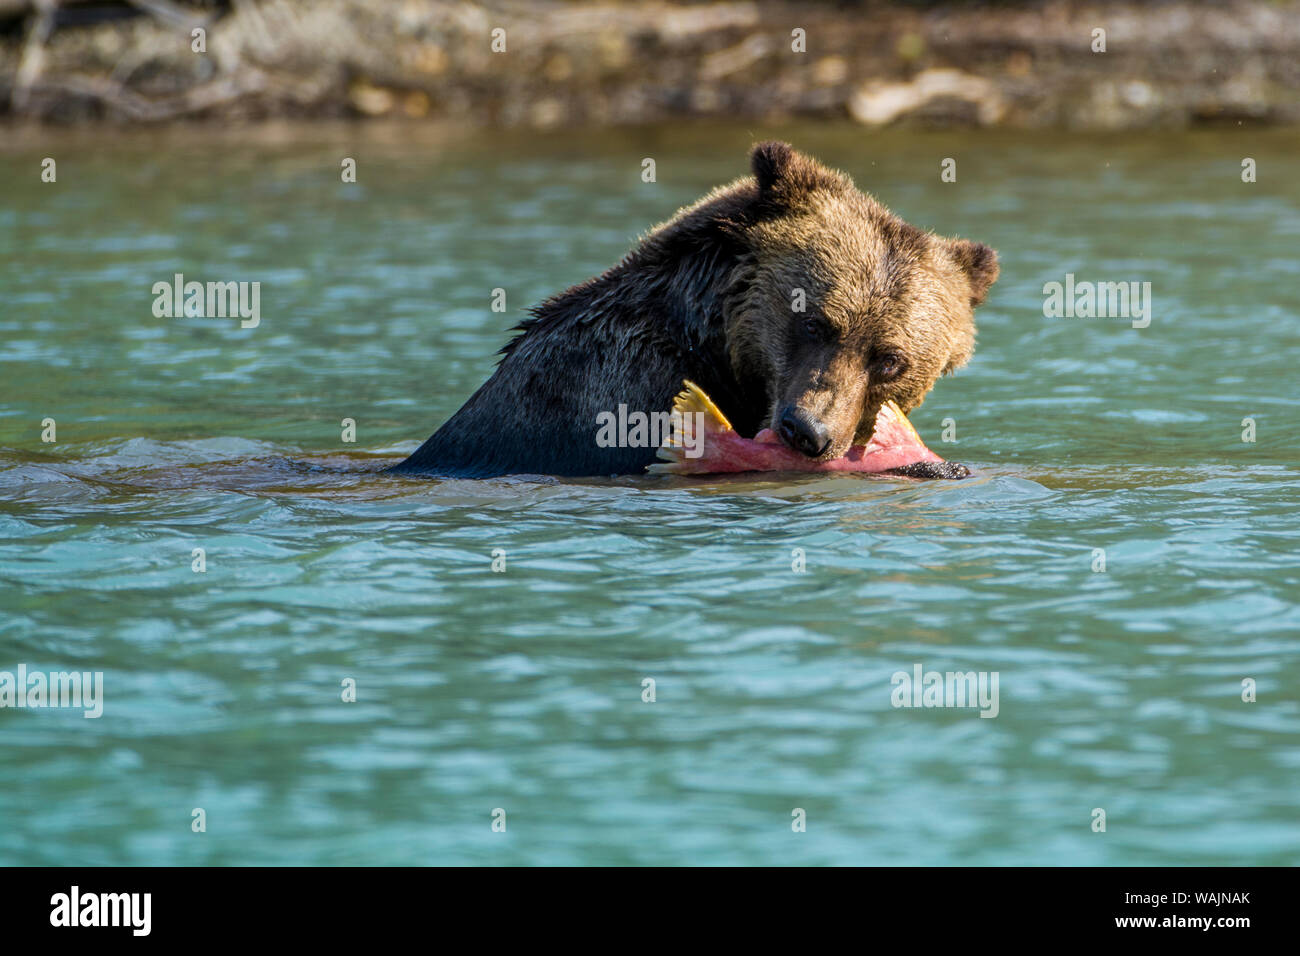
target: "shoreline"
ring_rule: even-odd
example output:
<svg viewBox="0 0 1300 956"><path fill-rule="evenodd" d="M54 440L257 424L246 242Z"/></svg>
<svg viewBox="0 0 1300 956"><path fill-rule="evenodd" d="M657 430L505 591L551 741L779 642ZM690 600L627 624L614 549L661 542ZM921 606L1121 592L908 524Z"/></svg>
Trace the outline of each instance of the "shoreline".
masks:
<svg viewBox="0 0 1300 956"><path fill-rule="evenodd" d="M143 13L96 23L68 23L15 12L23 0L10 0L0 8L0 115L0 124L158 126L180 122L381 119L538 130L727 119L752 121L847 120L866 126L1001 127L1016 129L1118 130L1223 124L1300 125L1300 3L1253 0L1097 5L1065 2L977 7L953 1L918 7L876 2L848 7L761 1L688 6L668 3L451 3L440 0L325 0L306 9L276 0L240 4L228 10L184 8L194 18L183 23ZM191 22L204 29L202 53L193 51ZM1095 51L1097 29L1105 30L1104 51Z"/></svg>

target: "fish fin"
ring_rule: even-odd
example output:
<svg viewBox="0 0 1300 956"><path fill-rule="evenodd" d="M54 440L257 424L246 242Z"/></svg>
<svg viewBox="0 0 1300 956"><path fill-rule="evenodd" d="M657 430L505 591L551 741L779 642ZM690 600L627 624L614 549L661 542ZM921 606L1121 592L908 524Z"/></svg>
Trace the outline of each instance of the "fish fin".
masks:
<svg viewBox="0 0 1300 956"><path fill-rule="evenodd" d="M683 416L692 413L704 413L706 425L711 425L715 431L730 431L734 430L729 421L716 405L698 385L688 379L683 381L684 387L675 398L673 410Z"/></svg>
<svg viewBox="0 0 1300 956"><path fill-rule="evenodd" d="M657 449L657 456L662 461L651 463L646 469L647 474L666 474L679 473L684 457L684 450L680 439L680 435L675 432Z"/></svg>
<svg viewBox="0 0 1300 956"><path fill-rule="evenodd" d="M884 402L881 408L882 413L888 411L888 417L892 418L920 443L923 444L918 433L916 431L910 420L892 400Z"/></svg>
<svg viewBox="0 0 1300 956"><path fill-rule="evenodd" d="M701 415L702 433L716 434L735 431L729 421L702 389L690 380L684 380L682 389L675 398L673 405L673 423L670 433L657 451L657 456L664 461L647 465L647 472L656 474L679 473L685 457L681 428L688 415Z"/></svg>

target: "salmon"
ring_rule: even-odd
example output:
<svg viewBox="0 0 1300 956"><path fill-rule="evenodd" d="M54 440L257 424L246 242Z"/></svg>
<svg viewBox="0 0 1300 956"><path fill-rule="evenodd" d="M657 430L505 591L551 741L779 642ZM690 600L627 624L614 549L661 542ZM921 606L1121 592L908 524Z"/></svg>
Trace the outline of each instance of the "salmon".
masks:
<svg viewBox="0 0 1300 956"><path fill-rule="evenodd" d="M750 472L839 472L901 475L918 478L964 478L971 474L966 466L946 461L927 448L903 412L893 402L886 402L879 410L871 440L864 446L853 446L841 457L825 461L812 459L786 446L772 429L762 429L750 440L738 434L712 400L689 379L674 401L671 432L657 452L662 461L648 466L649 473L687 475Z"/></svg>

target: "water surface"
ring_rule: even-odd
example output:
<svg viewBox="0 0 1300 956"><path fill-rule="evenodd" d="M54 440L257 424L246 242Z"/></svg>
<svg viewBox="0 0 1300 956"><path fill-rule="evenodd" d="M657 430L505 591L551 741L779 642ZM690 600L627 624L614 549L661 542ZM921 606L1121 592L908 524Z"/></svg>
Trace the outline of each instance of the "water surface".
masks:
<svg viewBox="0 0 1300 956"><path fill-rule="evenodd" d="M714 124L616 132L472 133L365 126L0 135L0 669L103 671L104 717L63 710L0 710L0 862L50 864L530 863L1293 864L1299 861L1300 703L1296 354L1300 351L1300 185L1292 173L1300 135L1238 128L1118 135L868 132L853 127L724 128ZM938 387L912 418L934 449L977 470L964 482L765 475L715 479L420 481L377 473L419 443L480 384L525 307L614 263L644 229L743 169L749 142L779 135L843 168L913 223L995 245L1004 271L979 319L976 359ZM179 272L192 279L261 281L261 321L153 317L151 286ZM1043 317L1043 283L1077 279L1152 282L1152 322ZM891 674L924 670L999 672L1000 713L891 707ZM1241 157L1258 160L1259 182L1240 182ZM357 159L358 183L340 183L341 158ZM958 159L958 182L940 182L942 158ZM58 183L38 181L45 156L57 159ZM656 158L657 183L641 182L642 158ZM57 443L41 442L43 419L57 421ZM793 809L807 811L807 832L791 832ZM491 311L493 289L506 289L508 311ZM1106 809L1107 832L1092 832L1093 808ZM193 809L206 811L207 832L191 832Z"/></svg>

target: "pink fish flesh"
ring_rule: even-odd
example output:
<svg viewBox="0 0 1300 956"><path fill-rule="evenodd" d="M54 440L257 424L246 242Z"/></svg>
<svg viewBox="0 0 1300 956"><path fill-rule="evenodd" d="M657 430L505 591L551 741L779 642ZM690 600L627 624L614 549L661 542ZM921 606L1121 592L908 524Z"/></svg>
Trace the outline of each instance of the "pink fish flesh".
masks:
<svg viewBox="0 0 1300 956"><path fill-rule="evenodd" d="M812 459L786 446L772 429L762 429L750 440L739 435L709 397L692 382L686 381L674 404L672 433L657 452L663 462L650 465L648 472L687 475L750 472L828 472L889 473L918 478L966 478L970 473L966 466L946 461L927 448L904 414L891 401L884 404L879 411L871 440L864 446L853 446L841 457L824 461ZM683 437L682 427L695 430ZM693 458L687 451L698 452Z"/></svg>

